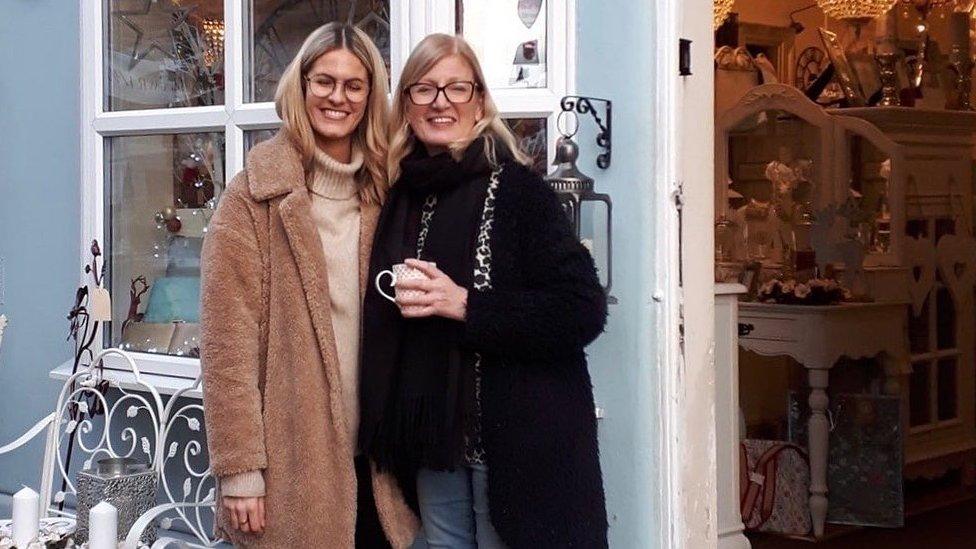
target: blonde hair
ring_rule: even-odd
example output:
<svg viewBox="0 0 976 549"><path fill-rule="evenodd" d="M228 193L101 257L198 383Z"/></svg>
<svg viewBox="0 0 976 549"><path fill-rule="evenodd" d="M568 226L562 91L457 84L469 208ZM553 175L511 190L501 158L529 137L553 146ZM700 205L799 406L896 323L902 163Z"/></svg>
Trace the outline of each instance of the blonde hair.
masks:
<svg viewBox="0 0 976 549"><path fill-rule="evenodd" d="M502 119L486 85L482 68L471 46L461 37L438 33L427 36L414 49L405 63L394 97L390 123L390 134L387 170L390 180L395 182L400 172L400 163L413 149L416 144L416 139L406 117L406 88L415 83L443 59L452 55L460 55L471 68L483 102L483 118L474 125L470 134L463 139L448 146L452 155L457 159L474 139L484 135L485 156L493 167L497 165L496 148L499 142L506 147L515 160L525 166L531 163L530 157L520 150L516 137Z"/></svg>
<svg viewBox="0 0 976 549"><path fill-rule="evenodd" d="M389 112L387 101L388 89L388 80L386 68L380 52L370 38L361 30L349 25L332 22L319 27L308 36L294 58L286 68L278 84L275 96L276 111L282 122L282 130L301 153L306 172L314 171L314 156L316 149L315 134L305 107L305 74L320 56L335 50L344 49L356 56L368 72L370 89L364 116L357 127L353 139L353 147L362 151L364 157L363 166L356 173L360 200L365 203L378 203L383 200L388 186L385 164L388 150L387 127Z"/></svg>

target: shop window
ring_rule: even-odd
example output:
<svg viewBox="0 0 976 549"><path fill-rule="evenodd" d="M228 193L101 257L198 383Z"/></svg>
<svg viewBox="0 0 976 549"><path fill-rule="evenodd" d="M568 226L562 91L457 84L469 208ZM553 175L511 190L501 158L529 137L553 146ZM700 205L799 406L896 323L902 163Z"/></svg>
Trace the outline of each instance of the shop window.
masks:
<svg viewBox="0 0 976 549"><path fill-rule="evenodd" d="M498 108L540 174L547 171L560 98L572 91L574 43L571 5L543 0L429 2L420 7L410 0L338 0L326 3L285 0L94 0L82 3L82 49L86 66L102 67L102 71L82 71L82 109L87 122L83 124L81 170L83 213L80 264L87 263L91 240L98 240L106 250L106 285L112 295L112 321L103 332L101 346L119 345L138 352L141 371L194 376L198 370L199 270L201 241L225 183L244 167L245 156L253 146L272 137L280 123L272 99L284 69L311 31L328 21L345 21L365 31L376 43L393 79L397 78L414 44L427 33L461 31L479 53Z"/></svg>

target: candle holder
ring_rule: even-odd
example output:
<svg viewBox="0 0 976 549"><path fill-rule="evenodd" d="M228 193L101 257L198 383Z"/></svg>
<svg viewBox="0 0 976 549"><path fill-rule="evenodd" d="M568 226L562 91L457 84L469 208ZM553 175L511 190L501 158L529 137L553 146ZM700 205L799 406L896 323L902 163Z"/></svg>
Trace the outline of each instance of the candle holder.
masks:
<svg viewBox="0 0 976 549"><path fill-rule="evenodd" d="M881 107L895 107L901 105L899 94L897 72L897 62L899 55L897 52L884 52L876 54L876 59L879 66L879 74L881 82L882 97L878 104Z"/></svg>
<svg viewBox="0 0 976 549"><path fill-rule="evenodd" d="M156 472L147 465L131 458L106 458L98 461L96 471L85 470L78 473L77 478L78 524L75 537L77 543L85 543L89 537L89 511L102 501L107 501L118 510L119 518L118 533L123 538L141 514L149 510L156 502L157 491ZM157 539L156 524L150 524L143 532L140 542L151 546Z"/></svg>
<svg viewBox="0 0 976 549"><path fill-rule="evenodd" d="M25 549L68 549L78 547L74 543L73 536L76 526L76 520L66 517L45 517L39 519L39 525L37 537L27 545ZM0 549L20 549L13 541L12 532L12 521L3 519L0 523Z"/></svg>
<svg viewBox="0 0 976 549"><path fill-rule="evenodd" d="M946 107L953 110L972 110L970 97L972 86L972 79L971 74L974 67L974 63L968 51L968 49L954 44L949 55L949 64L955 76L954 88L955 96Z"/></svg>

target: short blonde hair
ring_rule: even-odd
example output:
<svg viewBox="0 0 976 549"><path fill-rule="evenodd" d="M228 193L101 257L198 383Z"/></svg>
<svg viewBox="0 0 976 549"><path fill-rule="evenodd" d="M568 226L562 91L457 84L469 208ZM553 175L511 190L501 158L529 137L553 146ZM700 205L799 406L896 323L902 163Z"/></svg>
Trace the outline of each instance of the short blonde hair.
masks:
<svg viewBox="0 0 976 549"><path fill-rule="evenodd" d="M389 113L387 98L389 88L386 68L380 52L370 38L361 30L349 25L332 22L324 25L310 33L294 58L286 68L278 84L275 96L276 112L282 120L282 130L301 152L306 172L314 171L315 135L305 107L305 74L322 54L343 48L354 54L368 71L370 91L364 117L360 122L353 137L353 146L361 150L364 156L363 166L356 174L360 200L365 203L381 203L389 186L385 167L388 148L387 127Z"/></svg>
<svg viewBox="0 0 976 549"><path fill-rule="evenodd" d="M531 163L530 157L520 150L515 136L502 119L498 110L492 99L479 61L471 46L461 37L438 33L427 36L414 49L405 63L394 97L390 126L389 152L387 164L387 171L391 181L395 181L400 174L400 163L414 148L416 139L406 117L406 88L415 83L443 59L452 55L460 55L471 67L479 91L482 95L484 116L475 124L470 135L459 141L451 144L449 148L456 158L472 141L481 136L485 136L485 155L492 165L498 165L495 150L499 142L506 147L517 162L526 165Z"/></svg>

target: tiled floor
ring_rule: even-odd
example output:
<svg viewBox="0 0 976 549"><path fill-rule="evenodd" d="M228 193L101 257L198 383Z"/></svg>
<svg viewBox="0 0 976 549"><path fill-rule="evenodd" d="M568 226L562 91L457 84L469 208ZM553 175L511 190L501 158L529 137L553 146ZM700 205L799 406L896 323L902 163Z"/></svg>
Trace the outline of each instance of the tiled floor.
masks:
<svg viewBox="0 0 976 549"><path fill-rule="evenodd" d="M816 544L810 542L787 539L771 536L750 536L753 549L976 549L976 501L971 500L966 502L942 509L911 517L907 519L905 528L893 530L869 528L852 532L845 535Z"/></svg>

